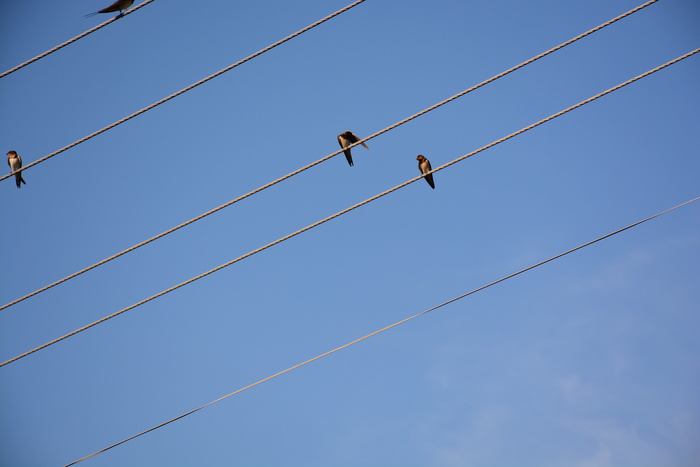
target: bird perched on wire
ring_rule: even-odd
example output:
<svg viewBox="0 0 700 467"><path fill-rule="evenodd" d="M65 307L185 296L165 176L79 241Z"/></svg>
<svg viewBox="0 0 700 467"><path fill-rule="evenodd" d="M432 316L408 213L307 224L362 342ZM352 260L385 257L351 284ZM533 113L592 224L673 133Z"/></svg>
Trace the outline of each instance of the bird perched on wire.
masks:
<svg viewBox="0 0 700 467"><path fill-rule="evenodd" d="M424 177L427 182L433 190L435 187L432 173L426 173L432 170L429 160L422 155L418 155L416 159L419 160L418 167L422 174L425 174Z"/></svg>
<svg viewBox="0 0 700 467"><path fill-rule="evenodd" d="M351 149L344 149L349 146L359 141L361 139L350 131L346 131L337 136L337 138L340 145L344 150L345 156L350 166L354 166L351 153ZM369 147L362 141L362 146L369 150Z"/></svg>
<svg viewBox="0 0 700 467"><path fill-rule="evenodd" d="M13 175L15 175L16 184L17 188L21 188L21 183L27 184L22 177L20 170L22 166L22 160L16 151L12 150L7 153L8 159L8 164L13 172L17 172Z"/></svg>
<svg viewBox="0 0 700 467"><path fill-rule="evenodd" d="M117 17L123 16L125 10L132 6L134 0L118 0L109 6L98 11L85 15L86 18L102 13L110 13L119 11L121 13Z"/></svg>

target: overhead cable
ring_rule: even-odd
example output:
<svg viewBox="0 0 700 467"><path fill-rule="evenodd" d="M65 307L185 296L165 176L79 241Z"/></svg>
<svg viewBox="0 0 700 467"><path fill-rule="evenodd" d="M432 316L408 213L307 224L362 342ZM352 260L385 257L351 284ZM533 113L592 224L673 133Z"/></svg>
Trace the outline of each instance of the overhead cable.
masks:
<svg viewBox="0 0 700 467"><path fill-rule="evenodd" d="M1 367L25 357L124 313L205 277L258 253L356 209L402 188L423 178L425 174L422 174L403 183L323 219L285 236L279 239L199 275L107 316L15 357L0 364ZM456 159L426 173L433 173L439 171L532 129L632 83L691 56L700 52L700 48L692 51L609 89L570 107L526 127Z"/></svg>
<svg viewBox="0 0 700 467"><path fill-rule="evenodd" d="M576 251L634 227L700 199L700 197L695 198L617 230L535 264L463 294L409 317L366 335L353 341L288 368L228 394L183 414L102 449L66 465L65 467L71 466L160 428L197 412L216 403L277 377L365 340L412 320L485 289Z"/></svg>
<svg viewBox="0 0 700 467"><path fill-rule="evenodd" d="M351 4L280 40L269 46L195 83L148 106L91 134L52 153L22 167L22 171L47 160L92 138L134 118L172 99L191 90L200 85L205 83L274 48L314 28L362 3L367 0L358 0ZM0 177L0 181L8 178L15 173L14 172Z"/></svg>
<svg viewBox="0 0 700 467"><path fill-rule="evenodd" d="M256 194L281 182L305 171L341 153L345 149L341 149L256 189L232 200L146 240L61 279L39 289L4 305L0 306L0 310L8 308L22 301L45 291L139 248L212 214ZM361 144L423 115L490 83L534 62L599 30L654 3L659 0L651 0L586 32L519 64L484 81L396 123L377 132L349 146L348 149Z"/></svg>
<svg viewBox="0 0 700 467"><path fill-rule="evenodd" d="M0 74L0 79L24 67L49 55L57 51L66 46L71 44L104 27L122 17L132 13L154 1L155 0L145 0L144 2L133 8L124 12L124 13L114 17L97 26L96 26L69 40L35 57Z"/></svg>

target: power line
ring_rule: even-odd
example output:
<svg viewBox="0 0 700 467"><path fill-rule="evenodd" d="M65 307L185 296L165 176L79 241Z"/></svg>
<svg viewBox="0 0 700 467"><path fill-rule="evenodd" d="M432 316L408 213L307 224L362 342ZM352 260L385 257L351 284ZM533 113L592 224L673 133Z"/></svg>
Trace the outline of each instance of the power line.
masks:
<svg viewBox="0 0 700 467"><path fill-rule="evenodd" d="M88 30L77 36L21 64L0 74L0 79L24 67L49 55L57 51L66 46L71 44L104 27L122 17L132 13L154 1L155 0L145 0L144 2L132 9L128 10L121 15L116 16L93 28Z"/></svg>
<svg viewBox="0 0 700 467"><path fill-rule="evenodd" d="M102 449L66 465L68 467L99 454L188 416L225 399L265 382L329 355L344 349L433 311L497 284L574 252L634 227L700 199L700 196L663 211L576 247L513 273L428 309L378 330L353 341L288 368L235 391L183 414Z"/></svg>
<svg viewBox="0 0 700 467"><path fill-rule="evenodd" d="M227 207L245 199L309 169L343 152L342 149L320 159L224 204L176 226L129 248L100 261L92 265L19 298L0 307L1 310L8 308L24 300L43 292L139 248ZM350 148L363 143L425 114L486 85L538 60L634 13L658 1L659 0L651 0L569 40L486 80L434 105L379 131L360 141L349 146Z"/></svg>
<svg viewBox="0 0 700 467"><path fill-rule="evenodd" d="M148 111L215 78L264 53L308 31L341 14L362 3L367 0L358 0L353 3L280 40L241 60L183 89L152 104L97 131L46 156L24 166L22 171L47 160L92 138L111 129ZM0 177L0 181L7 179L15 173L14 172Z"/></svg>
<svg viewBox="0 0 700 467"><path fill-rule="evenodd" d="M190 279L116 312L24 353L0 364L1 367L18 360L70 337L117 316L205 277L251 256L343 215L387 195L423 178L424 174L414 178L332 215L285 236L279 239ZM699 48L692 51L609 89L570 107L491 143L428 172L433 173L439 171L465 159L532 129L632 83L669 66L700 52Z"/></svg>

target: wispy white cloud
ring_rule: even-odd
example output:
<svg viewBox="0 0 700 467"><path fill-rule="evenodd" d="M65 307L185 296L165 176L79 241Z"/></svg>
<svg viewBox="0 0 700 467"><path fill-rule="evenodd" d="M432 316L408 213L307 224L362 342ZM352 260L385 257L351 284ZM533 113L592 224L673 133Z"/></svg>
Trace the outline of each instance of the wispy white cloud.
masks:
<svg viewBox="0 0 700 467"><path fill-rule="evenodd" d="M570 374L556 379L555 383L567 404L579 404L589 400L596 395L594 386L590 383L582 381L581 375L576 374Z"/></svg>
<svg viewBox="0 0 700 467"><path fill-rule="evenodd" d="M617 467L632 466L640 467L691 465L679 463L678 450L681 446L677 446L675 440L659 436L659 433L649 431L647 427L634 423L628 423L612 418L595 418L580 417L563 419L560 426L573 436L577 436L585 440L591 448L571 453L571 458L574 462L567 464L577 467Z"/></svg>
<svg viewBox="0 0 700 467"><path fill-rule="evenodd" d="M639 269L653 260L652 252L648 249L644 248L639 248L611 261L606 262L606 264L592 274L585 277L579 277L574 280L568 279L570 293L604 293L628 288L635 283L634 278Z"/></svg>

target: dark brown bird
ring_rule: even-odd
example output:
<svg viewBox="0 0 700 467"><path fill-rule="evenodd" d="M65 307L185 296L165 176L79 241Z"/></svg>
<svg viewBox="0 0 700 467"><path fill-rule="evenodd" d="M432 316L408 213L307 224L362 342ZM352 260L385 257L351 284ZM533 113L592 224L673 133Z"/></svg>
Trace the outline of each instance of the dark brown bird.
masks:
<svg viewBox="0 0 700 467"><path fill-rule="evenodd" d="M432 170L429 160L422 155L418 155L416 159L419 161L418 166L419 170L424 174L424 178L433 190L435 187L432 173L426 173Z"/></svg>
<svg viewBox="0 0 700 467"><path fill-rule="evenodd" d="M361 139L350 131L346 131L337 136L337 138L340 145L344 150L345 156L350 166L354 166L351 153L351 149L344 149L349 146L359 141ZM369 150L369 147L362 141L362 146Z"/></svg>
<svg viewBox="0 0 700 467"><path fill-rule="evenodd" d="M86 18L102 13L110 13L119 11L121 13L116 17L120 17L124 15L124 11L131 7L134 1L135 0L117 0L111 5L96 12L85 15Z"/></svg>
<svg viewBox="0 0 700 467"><path fill-rule="evenodd" d="M12 172L16 172L15 174L16 184L17 188L21 188L21 183L27 184L26 183L23 178L20 170L22 166L22 159L13 149L7 153L8 157L8 164L10 167Z"/></svg>

